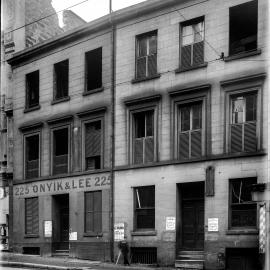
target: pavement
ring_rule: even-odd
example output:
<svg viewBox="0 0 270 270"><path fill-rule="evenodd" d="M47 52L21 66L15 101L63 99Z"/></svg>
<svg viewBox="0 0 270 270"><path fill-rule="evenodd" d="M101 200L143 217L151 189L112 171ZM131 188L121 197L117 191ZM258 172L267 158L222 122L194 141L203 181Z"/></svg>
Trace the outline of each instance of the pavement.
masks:
<svg viewBox="0 0 270 270"><path fill-rule="evenodd" d="M0 266L7 267L27 268L36 269L62 270L86 270L90 269L94 270L103 269L119 269L142 270L152 270L156 269L161 270L171 270L176 268L168 267L160 267L150 266L144 265L134 264L127 266L111 263L98 261L82 260L73 258L61 257L44 257L37 255L28 255L6 252L0 252Z"/></svg>

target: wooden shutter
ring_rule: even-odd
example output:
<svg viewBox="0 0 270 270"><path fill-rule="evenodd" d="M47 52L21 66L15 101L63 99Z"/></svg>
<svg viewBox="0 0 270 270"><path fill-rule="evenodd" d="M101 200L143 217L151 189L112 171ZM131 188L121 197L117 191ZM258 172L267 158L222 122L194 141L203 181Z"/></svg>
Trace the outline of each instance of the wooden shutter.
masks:
<svg viewBox="0 0 270 270"><path fill-rule="evenodd" d="M86 125L85 134L85 155L86 157L99 156L101 153L101 129L96 129L95 125L96 123Z"/></svg>
<svg viewBox="0 0 270 270"><path fill-rule="evenodd" d="M187 132L183 133L180 133L179 136L179 158L182 159L188 159L189 157L189 133Z"/></svg>
<svg viewBox="0 0 270 270"><path fill-rule="evenodd" d="M195 43L193 45L193 65L198 65L203 63L204 61L204 43L202 40L201 42Z"/></svg>
<svg viewBox="0 0 270 270"><path fill-rule="evenodd" d="M191 45L188 45L181 48L181 68L184 69L189 68L191 65Z"/></svg>
<svg viewBox="0 0 270 270"><path fill-rule="evenodd" d="M253 123L245 123L244 126L244 151L247 152L255 152L257 149L257 144L256 127L256 122L251 122Z"/></svg>
<svg viewBox="0 0 270 270"><path fill-rule="evenodd" d="M154 160L154 138L152 137L146 137L144 141L145 145L145 154L144 152L145 158L145 163L149 162L153 162Z"/></svg>
<svg viewBox="0 0 270 270"><path fill-rule="evenodd" d="M102 230L102 192L100 191L95 191L94 194L94 217L93 215L94 221L93 219L94 227L94 232L101 232Z"/></svg>
<svg viewBox="0 0 270 270"><path fill-rule="evenodd" d="M36 160L26 161L26 178L28 179L35 178L39 176L39 159Z"/></svg>
<svg viewBox="0 0 270 270"><path fill-rule="evenodd" d="M143 163L143 138L135 138L134 143L134 163L136 164Z"/></svg>
<svg viewBox="0 0 270 270"><path fill-rule="evenodd" d="M137 74L137 78L141 78L146 77L146 57L139 57L141 58L137 58L137 70L136 68Z"/></svg>
<svg viewBox="0 0 270 270"><path fill-rule="evenodd" d="M85 195L85 232L89 232L93 231L93 197L93 192L86 192Z"/></svg>
<svg viewBox="0 0 270 270"><path fill-rule="evenodd" d="M191 137L191 157L200 157L202 154L202 137L201 130L197 130L199 131L193 131L190 133Z"/></svg>
<svg viewBox="0 0 270 270"><path fill-rule="evenodd" d="M60 174L67 173L68 171L68 154L63 155L55 156L54 155L53 162L53 174Z"/></svg>
<svg viewBox="0 0 270 270"><path fill-rule="evenodd" d="M231 152L233 153L237 152L241 152L242 150L242 124L232 124L231 127Z"/></svg>
<svg viewBox="0 0 270 270"><path fill-rule="evenodd" d="M38 198L28 198L26 199L25 200L25 233L28 234L38 234L39 232L39 226L38 207Z"/></svg>
<svg viewBox="0 0 270 270"><path fill-rule="evenodd" d="M153 55L149 55L148 58L148 76L152 76L157 74L157 55L155 54L151 54Z"/></svg>

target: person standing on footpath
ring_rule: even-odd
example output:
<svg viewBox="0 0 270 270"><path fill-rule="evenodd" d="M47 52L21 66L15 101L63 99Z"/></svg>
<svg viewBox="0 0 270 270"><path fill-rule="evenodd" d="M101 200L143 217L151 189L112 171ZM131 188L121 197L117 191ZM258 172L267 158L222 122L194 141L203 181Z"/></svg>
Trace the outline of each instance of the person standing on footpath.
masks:
<svg viewBox="0 0 270 270"><path fill-rule="evenodd" d="M124 265L126 265L130 266L130 264L128 256L129 252L129 248L128 244L126 240L123 240L118 243L118 247L120 250L123 256L124 260Z"/></svg>

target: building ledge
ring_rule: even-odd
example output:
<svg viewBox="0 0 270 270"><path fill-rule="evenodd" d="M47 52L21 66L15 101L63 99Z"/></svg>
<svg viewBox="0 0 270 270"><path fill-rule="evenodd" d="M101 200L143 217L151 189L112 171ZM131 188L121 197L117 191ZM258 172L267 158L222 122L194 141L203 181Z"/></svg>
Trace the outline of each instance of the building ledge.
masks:
<svg viewBox="0 0 270 270"><path fill-rule="evenodd" d="M70 96L66 96L68 97L59 98L61 99L56 99L51 102L51 106L52 105L60 103L65 102L70 100Z"/></svg>
<svg viewBox="0 0 270 270"><path fill-rule="evenodd" d="M85 96L86 96L96 93L104 91L104 87L100 87L100 88L93 89L85 91L84 91L82 95Z"/></svg>
<svg viewBox="0 0 270 270"><path fill-rule="evenodd" d="M228 235L256 235L260 232L256 229L229 229L231 230L227 230L226 233Z"/></svg>
<svg viewBox="0 0 270 270"><path fill-rule="evenodd" d="M156 79L161 77L161 75L162 74L158 73L156 75L140 78L136 78L131 81L133 84L142 82L151 80Z"/></svg>
<svg viewBox="0 0 270 270"><path fill-rule="evenodd" d="M33 111L38 110L42 107L39 105L33 107L27 108L24 109L24 113L32 112Z"/></svg>
<svg viewBox="0 0 270 270"><path fill-rule="evenodd" d="M96 238L104 236L103 235L102 231L101 233L91 232L86 232L88 233L84 233L83 236L86 237L96 237Z"/></svg>
<svg viewBox="0 0 270 270"><path fill-rule="evenodd" d="M235 60L248 57L258 55L262 54L261 53L261 49L255 49L257 50L246 51L238 54L230 55L224 58L224 61L227 62L234 60Z"/></svg>
<svg viewBox="0 0 270 270"><path fill-rule="evenodd" d="M39 238L39 235L37 234L31 234L27 235L24 235L24 238Z"/></svg>
<svg viewBox="0 0 270 270"><path fill-rule="evenodd" d="M202 68L207 67L208 63L206 62L203 63L198 65L192 66L188 68L183 68L179 67L179 68L175 70L175 73L181 73L189 71L198 69Z"/></svg>
<svg viewBox="0 0 270 270"><path fill-rule="evenodd" d="M155 230L141 230L136 231L131 231L131 235L134 236L155 236L157 235L157 231Z"/></svg>

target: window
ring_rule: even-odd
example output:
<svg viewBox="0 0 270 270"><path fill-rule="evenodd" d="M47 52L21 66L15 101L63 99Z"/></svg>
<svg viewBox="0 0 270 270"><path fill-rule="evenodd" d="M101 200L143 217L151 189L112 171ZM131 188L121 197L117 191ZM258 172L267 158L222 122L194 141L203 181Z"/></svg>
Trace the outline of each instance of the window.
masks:
<svg viewBox="0 0 270 270"><path fill-rule="evenodd" d="M196 103L179 106L179 124L178 129L179 127L178 136L179 158L182 159L194 158L202 156L202 145L203 141L202 122L202 102Z"/></svg>
<svg viewBox="0 0 270 270"><path fill-rule="evenodd" d="M31 198L26 198L25 201L25 234L28 235L37 235L39 232L39 209L38 197L33 197Z"/></svg>
<svg viewBox="0 0 270 270"><path fill-rule="evenodd" d="M26 75L26 108L31 108L35 107L39 105L39 70L37 70Z"/></svg>
<svg viewBox="0 0 270 270"><path fill-rule="evenodd" d="M136 79L146 78L147 77L151 77L155 75L157 75L157 31L137 36L136 60Z"/></svg>
<svg viewBox="0 0 270 270"><path fill-rule="evenodd" d="M97 48L97 49L90 51L85 54L86 62L86 77L85 81L86 85L85 92L86 92L97 89L102 87L102 48Z"/></svg>
<svg viewBox="0 0 270 270"><path fill-rule="evenodd" d="M256 228L257 222L257 207L256 202L253 202L251 195L252 185L257 183L256 178L248 178L246 179L234 179L230 180L230 227L232 228L245 227Z"/></svg>
<svg viewBox="0 0 270 270"><path fill-rule="evenodd" d="M25 137L25 178L29 179L39 177L39 166L40 160L39 155L40 157L40 151L39 134L35 134L33 135L29 135Z"/></svg>
<svg viewBox="0 0 270 270"><path fill-rule="evenodd" d="M194 66L197 66L204 63L204 19L205 18L202 17L195 19L185 22L181 24L182 41L181 50L181 57L180 55L181 61L181 69L188 69Z"/></svg>
<svg viewBox="0 0 270 270"><path fill-rule="evenodd" d="M143 187L138 187L134 188L135 208L135 229L154 229L155 227L155 187L153 186L145 186Z"/></svg>
<svg viewBox="0 0 270 270"><path fill-rule="evenodd" d="M86 233L93 232L98 233L102 232L102 192L100 191L95 191L91 192L86 192L85 195L85 231Z"/></svg>
<svg viewBox="0 0 270 270"><path fill-rule="evenodd" d="M54 65L54 100L58 100L63 98L68 97L68 91L69 71L69 60L64 60Z"/></svg>
<svg viewBox="0 0 270 270"><path fill-rule="evenodd" d="M257 97L257 93L249 93L251 94L240 95L231 97L231 113L230 136L231 139L230 144L231 148L230 149L232 153L241 152L255 152L257 149Z"/></svg>
<svg viewBox="0 0 270 270"><path fill-rule="evenodd" d="M96 121L90 122L85 124L85 169L88 170L101 169L102 165L102 144L103 138L102 127L102 123L101 119Z"/></svg>
<svg viewBox="0 0 270 270"><path fill-rule="evenodd" d="M232 55L249 51L257 49L257 34L258 8L258 4L257 0L248 2L230 8L229 12L230 16L229 33L229 54Z"/></svg>
<svg viewBox="0 0 270 270"><path fill-rule="evenodd" d="M68 172L69 156L69 129L70 128L66 127L65 128L61 128L53 130L53 147L52 151L53 151L52 163L52 167L53 171L52 170L53 175L66 173Z"/></svg>
<svg viewBox="0 0 270 270"><path fill-rule="evenodd" d="M133 138L133 160L135 164L146 163L154 161L155 152L154 125L154 110L145 111L139 112L133 114L134 123Z"/></svg>

